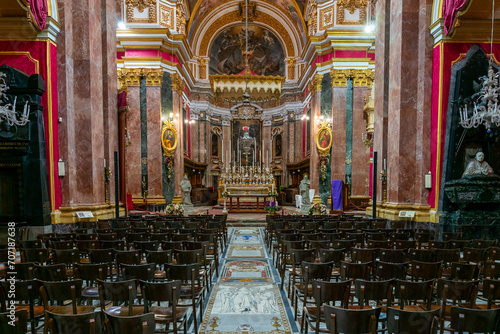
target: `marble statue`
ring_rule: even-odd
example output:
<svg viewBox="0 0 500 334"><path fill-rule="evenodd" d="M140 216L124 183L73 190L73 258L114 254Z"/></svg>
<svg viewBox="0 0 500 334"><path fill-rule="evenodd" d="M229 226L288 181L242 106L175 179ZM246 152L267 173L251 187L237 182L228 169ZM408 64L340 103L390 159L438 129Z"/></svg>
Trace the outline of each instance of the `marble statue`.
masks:
<svg viewBox="0 0 500 334"><path fill-rule="evenodd" d="M466 176L475 175L489 175L494 174L494 172L491 166L485 161L484 160L484 153L480 151L476 155L474 160L470 161L465 170L462 176L462 177Z"/></svg>
<svg viewBox="0 0 500 334"><path fill-rule="evenodd" d="M303 207L305 206L308 210L310 205L309 192L310 182L307 175L305 175L301 182L299 187L300 193L300 194L302 197L302 205Z"/></svg>
<svg viewBox="0 0 500 334"><path fill-rule="evenodd" d="M192 205L191 198L191 194L192 187L187 175L184 175L184 179L182 180L180 185L182 190L182 196L183 204L188 205Z"/></svg>

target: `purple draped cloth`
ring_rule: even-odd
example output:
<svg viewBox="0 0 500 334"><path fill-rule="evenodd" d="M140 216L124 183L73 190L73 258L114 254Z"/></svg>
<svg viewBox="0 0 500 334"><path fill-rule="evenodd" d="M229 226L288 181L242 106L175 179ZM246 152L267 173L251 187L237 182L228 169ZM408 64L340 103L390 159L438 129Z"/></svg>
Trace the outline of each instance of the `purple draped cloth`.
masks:
<svg viewBox="0 0 500 334"><path fill-rule="evenodd" d="M332 180L332 205L334 210L343 210L342 199L342 180Z"/></svg>
<svg viewBox="0 0 500 334"><path fill-rule="evenodd" d="M466 8L471 0L444 0L443 5L443 10L442 14L444 19L444 25L445 35L449 35L453 32L455 19L458 13L462 10Z"/></svg>

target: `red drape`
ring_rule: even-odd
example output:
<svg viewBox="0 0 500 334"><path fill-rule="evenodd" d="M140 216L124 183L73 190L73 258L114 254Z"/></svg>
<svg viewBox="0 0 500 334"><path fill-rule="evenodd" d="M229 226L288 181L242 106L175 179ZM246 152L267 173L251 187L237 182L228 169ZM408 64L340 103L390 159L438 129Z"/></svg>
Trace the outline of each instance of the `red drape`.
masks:
<svg viewBox="0 0 500 334"><path fill-rule="evenodd" d="M459 11L463 10L468 5L471 0L443 0L443 7L444 29L446 35L450 35L453 31L456 17Z"/></svg>

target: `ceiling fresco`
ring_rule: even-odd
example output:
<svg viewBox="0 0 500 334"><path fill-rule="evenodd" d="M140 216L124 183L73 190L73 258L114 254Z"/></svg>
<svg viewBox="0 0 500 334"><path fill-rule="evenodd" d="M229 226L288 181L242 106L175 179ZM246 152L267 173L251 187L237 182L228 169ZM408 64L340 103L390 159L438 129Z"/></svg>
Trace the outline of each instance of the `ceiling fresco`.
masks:
<svg viewBox="0 0 500 334"><path fill-rule="evenodd" d="M281 44L277 37L272 34L269 30L254 25L250 25L248 35L248 59L250 71L254 74L258 75L273 76L285 76L285 53ZM245 70L245 30L244 25L224 29L215 39L210 49L210 75L221 74L225 74L229 75L238 74Z"/></svg>
<svg viewBox="0 0 500 334"><path fill-rule="evenodd" d="M287 13L288 13L298 29L303 41L305 41L305 31L303 17L303 13L307 0L259 0L262 1L269 2L274 4L282 9ZM191 40L195 30L203 17L213 8L220 4L232 0L187 0L191 11L191 15L189 25L188 39ZM259 2L258 0L253 2Z"/></svg>

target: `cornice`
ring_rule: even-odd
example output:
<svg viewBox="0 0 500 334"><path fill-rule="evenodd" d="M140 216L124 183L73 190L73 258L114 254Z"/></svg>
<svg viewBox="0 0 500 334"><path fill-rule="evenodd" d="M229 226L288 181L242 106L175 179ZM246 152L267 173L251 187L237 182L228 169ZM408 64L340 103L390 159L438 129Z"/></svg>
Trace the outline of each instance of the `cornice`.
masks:
<svg viewBox="0 0 500 334"><path fill-rule="evenodd" d="M162 83L163 73L164 72L162 68L148 69L150 68L123 68L117 70L118 79L122 87L135 86L140 86L141 79L142 77L146 78L146 86L161 86Z"/></svg>
<svg viewBox="0 0 500 334"><path fill-rule="evenodd" d="M343 70L335 69L331 69L330 73L332 80L332 86L336 87L341 86L347 86L347 82L349 78L353 78L353 86L358 87L366 87L371 88L373 84L375 73L373 70L369 69L360 70L358 69L347 69Z"/></svg>

